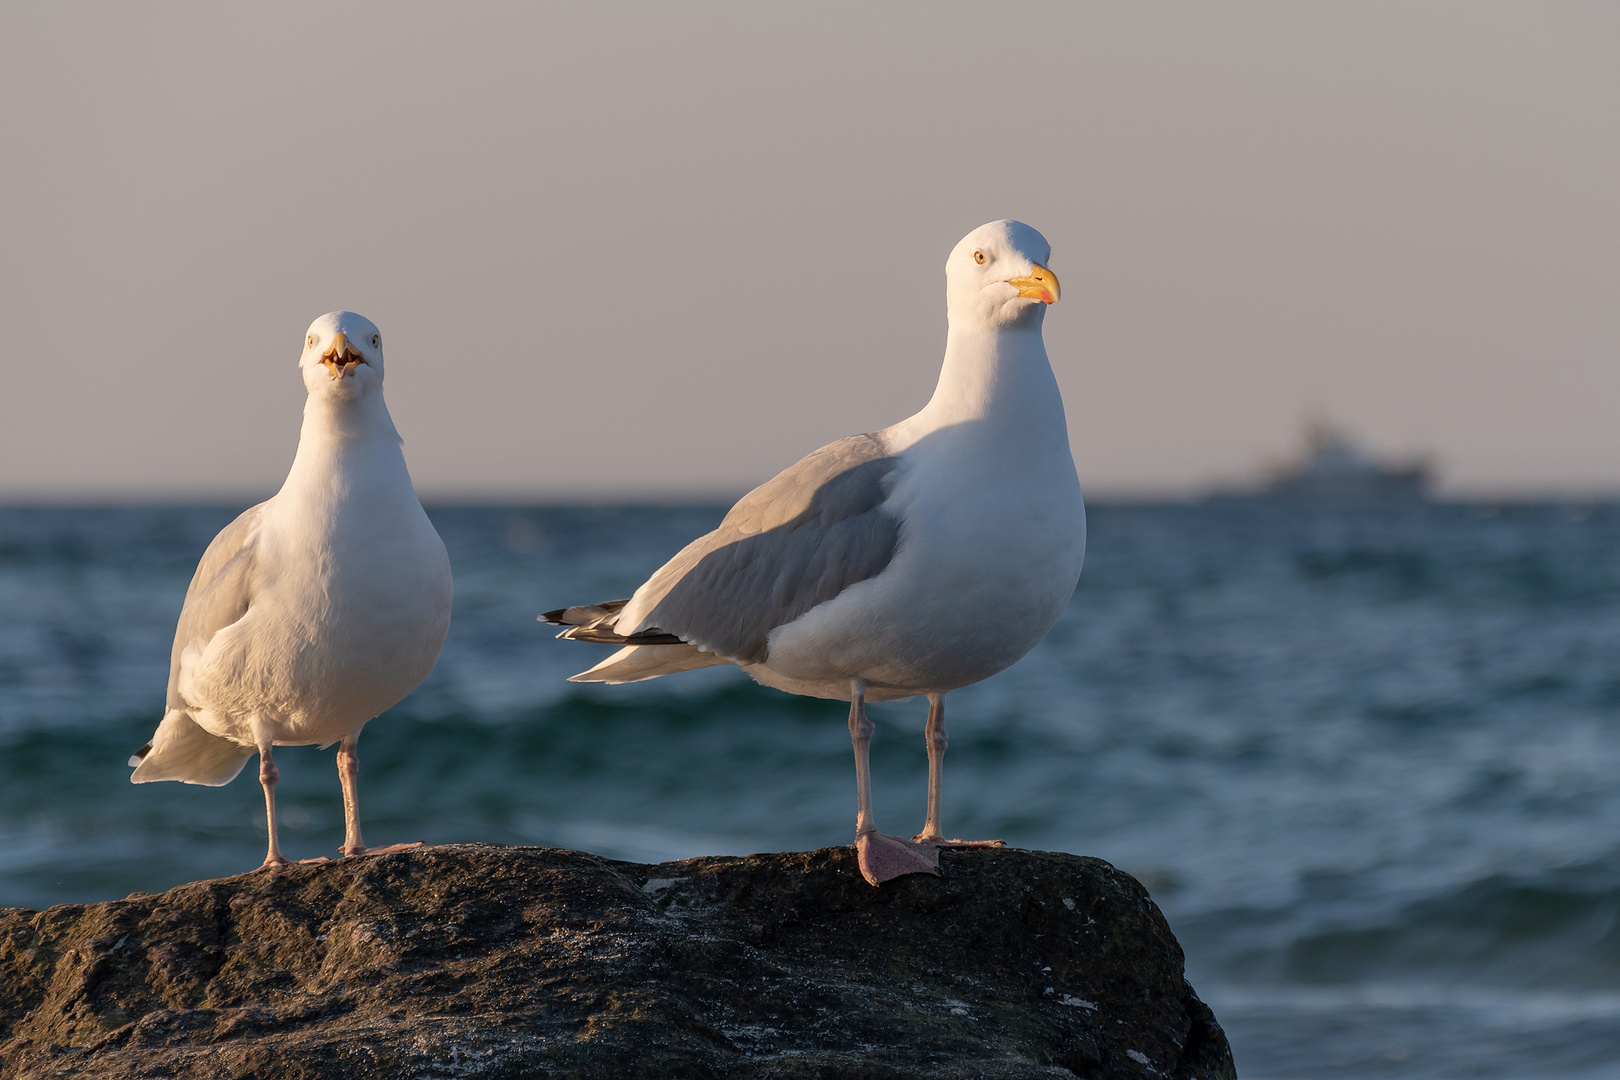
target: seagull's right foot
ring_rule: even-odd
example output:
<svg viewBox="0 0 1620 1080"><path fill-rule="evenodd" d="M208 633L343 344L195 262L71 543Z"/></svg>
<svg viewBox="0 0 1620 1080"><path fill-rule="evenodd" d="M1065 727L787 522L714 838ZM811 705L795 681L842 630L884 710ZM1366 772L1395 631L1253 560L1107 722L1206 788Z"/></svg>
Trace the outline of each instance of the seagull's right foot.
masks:
<svg viewBox="0 0 1620 1080"><path fill-rule="evenodd" d="M957 839L944 839L941 834L936 833L932 834L925 832L916 835L911 842L916 844L931 846L937 848L966 849L998 849L1005 848L1005 842L999 839L991 840L972 841Z"/></svg>
<svg viewBox="0 0 1620 1080"><path fill-rule="evenodd" d="M278 855L273 857L267 857L259 869L276 869L296 864L282 856ZM297 865L328 862L332 860L325 856L297 860Z"/></svg>
<svg viewBox="0 0 1620 1080"><path fill-rule="evenodd" d="M901 838L873 832L858 835L856 843L859 867L866 880L874 886L903 875L917 873L940 875L938 849L930 845L920 845Z"/></svg>
<svg viewBox="0 0 1620 1080"><path fill-rule="evenodd" d="M373 847L358 846L341 848L340 853L345 857L352 857L362 855L369 855L384 854L417 849L425 847L425 842L418 841Z"/></svg>

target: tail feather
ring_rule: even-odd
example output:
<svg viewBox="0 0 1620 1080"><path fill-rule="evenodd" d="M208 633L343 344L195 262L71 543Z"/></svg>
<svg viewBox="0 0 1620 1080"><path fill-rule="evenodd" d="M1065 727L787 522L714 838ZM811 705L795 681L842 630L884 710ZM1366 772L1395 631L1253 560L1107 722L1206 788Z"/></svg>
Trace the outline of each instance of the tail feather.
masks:
<svg viewBox="0 0 1620 1080"><path fill-rule="evenodd" d="M172 709L164 717L150 742L128 760L135 771L130 778L133 783L173 780L208 786L222 786L235 778L254 751L208 732L198 725L185 709Z"/></svg>
<svg viewBox="0 0 1620 1080"><path fill-rule="evenodd" d="M619 650L593 667L570 678L570 682L598 682L617 684L641 681L672 673L731 663L727 659L699 650L695 645L683 644L630 645Z"/></svg>

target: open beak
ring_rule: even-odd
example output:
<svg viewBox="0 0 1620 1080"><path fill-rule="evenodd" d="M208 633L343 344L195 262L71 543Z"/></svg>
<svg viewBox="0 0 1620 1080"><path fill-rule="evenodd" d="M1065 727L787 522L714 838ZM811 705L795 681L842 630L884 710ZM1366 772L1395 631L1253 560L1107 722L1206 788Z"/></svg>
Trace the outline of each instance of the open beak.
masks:
<svg viewBox="0 0 1620 1080"><path fill-rule="evenodd" d="M1034 264L1031 274L1027 276L1009 279L1007 283L1017 288L1021 297L1037 299L1048 305L1058 302L1060 295L1059 281L1054 273L1040 264Z"/></svg>
<svg viewBox="0 0 1620 1080"><path fill-rule="evenodd" d="M335 336L330 346L322 355L321 361L328 369L334 378L340 379L356 370L357 366L366 362L361 354L352 347L343 333L339 332Z"/></svg>

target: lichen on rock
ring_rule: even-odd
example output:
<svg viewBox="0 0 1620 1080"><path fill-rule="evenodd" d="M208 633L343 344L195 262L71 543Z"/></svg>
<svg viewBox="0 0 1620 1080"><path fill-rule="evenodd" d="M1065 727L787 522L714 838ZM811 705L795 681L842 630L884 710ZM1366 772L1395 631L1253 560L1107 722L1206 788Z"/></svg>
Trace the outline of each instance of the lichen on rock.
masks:
<svg viewBox="0 0 1620 1080"><path fill-rule="evenodd" d="M1158 1077L1203 1080L1236 1076L1223 1031L1184 979L1181 951L1158 909L1137 881L1097 859L1023 851L945 851L942 877L908 876L873 889L861 877L851 848L638 865L558 849L457 845L257 872L108 903L0 911L0 1077L244 1077L311 1078L546 1077Z"/></svg>

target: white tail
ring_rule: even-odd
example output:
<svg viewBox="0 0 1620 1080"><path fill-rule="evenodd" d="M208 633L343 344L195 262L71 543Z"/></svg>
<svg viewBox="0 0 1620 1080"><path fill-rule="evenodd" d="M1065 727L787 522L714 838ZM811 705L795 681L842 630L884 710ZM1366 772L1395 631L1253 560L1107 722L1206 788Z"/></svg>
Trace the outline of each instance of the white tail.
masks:
<svg viewBox="0 0 1620 1080"><path fill-rule="evenodd" d="M172 780L207 786L223 786L235 778L254 751L231 741L211 734L198 725L184 709L174 709L167 712L149 744L130 759L129 764L136 768L131 777L132 784Z"/></svg>
<svg viewBox="0 0 1620 1080"><path fill-rule="evenodd" d="M731 663L723 657L700 651L695 645L679 644L632 645L621 649L586 671L571 677L568 681L619 684L640 681L678 672Z"/></svg>

